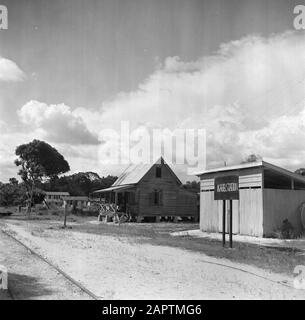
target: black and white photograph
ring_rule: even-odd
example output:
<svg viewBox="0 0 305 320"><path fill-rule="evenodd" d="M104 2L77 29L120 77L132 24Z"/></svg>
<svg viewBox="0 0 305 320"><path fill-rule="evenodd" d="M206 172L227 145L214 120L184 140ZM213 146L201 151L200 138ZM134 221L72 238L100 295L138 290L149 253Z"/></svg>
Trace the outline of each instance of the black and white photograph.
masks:
<svg viewBox="0 0 305 320"><path fill-rule="evenodd" d="M0 300L56 300L100 300L98 319L119 315L125 318L161 316L193 315L204 320L204 303L210 301L239 300L305 300L305 1L298 0L0 0ZM131 302L154 301L141 309ZM131 301L127 308L119 304L127 300Z"/></svg>

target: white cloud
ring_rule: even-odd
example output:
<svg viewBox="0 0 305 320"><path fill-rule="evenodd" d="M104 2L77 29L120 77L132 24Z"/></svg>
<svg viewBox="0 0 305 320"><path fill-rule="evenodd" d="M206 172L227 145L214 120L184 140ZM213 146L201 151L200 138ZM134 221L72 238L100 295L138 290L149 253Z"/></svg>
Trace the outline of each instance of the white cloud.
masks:
<svg viewBox="0 0 305 320"><path fill-rule="evenodd" d="M11 82L21 81L25 78L25 74L23 72L18 66L16 63L8 59L4 58L0 56L0 81Z"/></svg>
<svg viewBox="0 0 305 320"><path fill-rule="evenodd" d="M67 143L79 145L80 144L97 144L98 142L97 138L87 128L82 118L72 111L70 107L64 104L50 105L36 101L29 101L18 111L18 115L22 123L36 129L41 129L44 133L45 139L46 139L52 142L61 143Z"/></svg>
<svg viewBox="0 0 305 320"><path fill-rule="evenodd" d="M222 165L224 160L231 164L240 162L247 154L256 153L277 164L293 169L305 165L305 66L304 62L305 42L305 33L287 32L279 35L272 35L268 38L252 36L221 45L215 54L192 61L183 61L178 57L170 57L133 92L118 94L113 100L104 102L100 108L93 111L85 108L72 109L65 105L49 105L35 101L31 101L20 109L19 116L24 125L31 125L34 131L55 145L67 158L72 165L72 170L94 170L103 174L121 172L117 167L99 165L98 148L94 143L101 129L119 129L121 120L130 120L131 130L143 126L150 130L154 128L168 128L172 130L178 128L207 128L208 164L212 166Z"/></svg>
<svg viewBox="0 0 305 320"><path fill-rule="evenodd" d="M304 114L305 98L305 66L304 62L305 42L305 35L301 33L287 32L280 35L273 35L268 38L252 36L221 45L219 50L212 56L200 58L196 61L184 62L178 57L168 57L163 66L157 70L134 92L120 94L113 100L104 103L100 111L99 122L118 129L121 120L129 120L134 128L141 125L168 128L206 128L208 132L208 165L222 165L224 160L233 163L241 161L247 153L258 153L278 163L291 167L293 157L287 158L287 153L300 160L300 164L305 162L303 155L304 146L301 139L297 144L291 137L291 127ZM294 115L288 121L283 121L281 115ZM297 134L303 134L300 129Z"/></svg>

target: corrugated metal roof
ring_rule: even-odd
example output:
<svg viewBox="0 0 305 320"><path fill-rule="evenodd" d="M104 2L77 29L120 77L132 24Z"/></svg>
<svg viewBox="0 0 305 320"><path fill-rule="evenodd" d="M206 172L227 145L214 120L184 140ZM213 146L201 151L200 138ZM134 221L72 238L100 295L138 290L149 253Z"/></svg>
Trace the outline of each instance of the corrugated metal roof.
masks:
<svg viewBox="0 0 305 320"><path fill-rule="evenodd" d="M61 195L68 196L70 195L69 192L57 192L49 191L45 191L43 192L47 195Z"/></svg>
<svg viewBox="0 0 305 320"><path fill-rule="evenodd" d="M294 179L304 183L305 181L305 177L302 176L298 174L292 172L288 170L277 166L272 164L265 161L256 161L258 162L254 162L237 165L232 166L228 166L219 168L211 169L196 173L197 176L199 176L210 173L222 172L229 171L240 170L249 168L262 167L287 176Z"/></svg>
<svg viewBox="0 0 305 320"><path fill-rule="evenodd" d="M158 164L162 164L168 167L168 168L180 185L182 183L173 171L166 163L163 158L164 157L160 157L155 163L151 164L141 164L131 165L125 169L125 170L112 185L113 186L136 184L143 178L146 173L150 170L153 165Z"/></svg>
<svg viewBox="0 0 305 320"><path fill-rule="evenodd" d="M128 166L125 170L118 178L113 184L112 186L114 186L134 184L138 183L141 179L149 170L152 166L151 164L139 164L135 165L132 165Z"/></svg>
<svg viewBox="0 0 305 320"><path fill-rule="evenodd" d="M88 201L88 197L86 196L67 196L66 199L67 201L71 200L69 201Z"/></svg>
<svg viewBox="0 0 305 320"><path fill-rule="evenodd" d="M107 192L114 191L118 190L129 189L135 186L136 185L125 185L121 186L114 186L104 189L97 190L92 193L98 193Z"/></svg>
<svg viewBox="0 0 305 320"><path fill-rule="evenodd" d="M244 169L248 168L257 167L263 166L263 161L258 161L256 162L252 162L241 164L229 166L220 167L211 169L204 170L200 172L194 172L194 175L200 176L201 175L209 173L213 173L218 172L235 170Z"/></svg>

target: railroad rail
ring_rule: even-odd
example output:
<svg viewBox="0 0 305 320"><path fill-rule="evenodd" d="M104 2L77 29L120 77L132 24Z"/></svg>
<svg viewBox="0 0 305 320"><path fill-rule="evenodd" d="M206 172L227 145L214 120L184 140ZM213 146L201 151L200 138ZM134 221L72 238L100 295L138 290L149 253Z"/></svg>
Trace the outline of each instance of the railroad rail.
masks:
<svg viewBox="0 0 305 320"><path fill-rule="evenodd" d="M1 229L2 232L14 240L25 248L33 254L45 262L59 273L74 285L91 297L92 299L97 300L101 300L101 298L96 295L91 291L81 284L81 283L70 276L65 272L40 254L35 251L29 247L10 233L3 229ZM9 293L14 301L16 299L11 289L9 289Z"/></svg>

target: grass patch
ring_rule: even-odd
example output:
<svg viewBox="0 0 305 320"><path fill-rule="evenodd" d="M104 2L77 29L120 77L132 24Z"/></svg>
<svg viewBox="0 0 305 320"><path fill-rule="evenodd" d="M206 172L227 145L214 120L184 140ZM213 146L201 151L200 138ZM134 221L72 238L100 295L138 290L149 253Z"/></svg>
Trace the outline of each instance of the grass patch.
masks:
<svg viewBox="0 0 305 320"><path fill-rule="evenodd" d="M131 243L142 244L148 244L156 246L167 246L204 254L211 257L228 259L233 262L254 266L277 273L292 276L295 265L305 265L305 256L300 254L299 250L290 249L281 250L277 248L265 247L254 244L241 243L234 241L234 249L223 248L221 241L207 238L197 238L188 236L178 237L171 236L170 233L185 230L198 229L199 225L195 223L127 223L119 225L102 223L98 224L89 223L95 220L91 218L71 215L69 215L67 225L73 221L73 228L67 232L78 232L95 234L103 236L110 236L126 240ZM62 222L62 217L54 216L44 216L26 225L33 231L40 229L49 229L57 221L59 226ZM14 223L14 216L11 216L8 222ZM16 222L22 219L15 219ZM27 217L23 220L27 221Z"/></svg>
<svg viewBox="0 0 305 320"><path fill-rule="evenodd" d="M299 254L299 250L291 249L279 250L278 248L264 247L254 244L250 244L238 242L234 242L234 249L222 248L222 242L218 240L205 238L197 238L188 236L178 237L170 236L170 232L194 229L198 229L198 224L187 224L183 223L179 224L167 223L156 224L125 224L120 226L108 224L90 225L78 225L73 228L73 232L77 231L79 232L92 233L101 235L127 238L131 242L144 244L145 243L157 246L168 246L205 254L211 257L228 259L230 261L254 266L277 273L291 276L296 265L305 265L305 256Z"/></svg>

